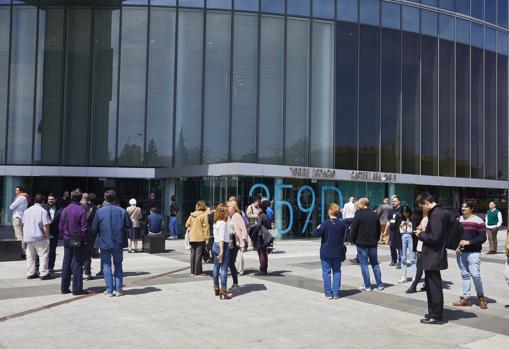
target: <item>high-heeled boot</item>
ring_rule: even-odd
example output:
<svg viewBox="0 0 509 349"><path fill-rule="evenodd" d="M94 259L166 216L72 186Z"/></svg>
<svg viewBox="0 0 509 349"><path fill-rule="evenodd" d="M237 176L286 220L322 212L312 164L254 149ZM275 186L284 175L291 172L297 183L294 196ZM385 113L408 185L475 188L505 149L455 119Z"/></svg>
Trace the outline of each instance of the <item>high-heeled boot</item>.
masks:
<svg viewBox="0 0 509 349"><path fill-rule="evenodd" d="M228 293L227 289L225 288L221 288L219 293L220 299L231 299L231 297Z"/></svg>
<svg viewBox="0 0 509 349"><path fill-rule="evenodd" d="M220 291L218 287L214 286L214 290L215 296L219 296L220 295Z"/></svg>

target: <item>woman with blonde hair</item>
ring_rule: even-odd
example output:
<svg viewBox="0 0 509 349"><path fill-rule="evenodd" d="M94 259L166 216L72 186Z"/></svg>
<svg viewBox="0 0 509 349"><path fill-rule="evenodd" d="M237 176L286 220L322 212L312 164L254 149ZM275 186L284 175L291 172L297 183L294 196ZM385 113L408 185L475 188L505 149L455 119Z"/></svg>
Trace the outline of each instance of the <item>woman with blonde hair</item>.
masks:
<svg viewBox="0 0 509 349"><path fill-rule="evenodd" d="M220 299L229 299L232 297L228 294L227 287L227 282L228 268L230 261L230 251L229 247L230 241L230 231L228 223L227 225L228 215L228 207L224 204L220 204L216 206L214 214L214 223L213 227L214 243L213 242L212 252L214 264L213 273L213 282L214 292L216 296L220 296ZM219 288L219 280L220 284L221 288Z"/></svg>
<svg viewBox="0 0 509 349"><path fill-rule="evenodd" d="M206 241L210 238L210 227L208 221L208 209L204 200L199 200L195 206L195 211L191 213L185 225L189 232L189 241L191 249L190 264L191 274L200 277L204 277L202 266L202 259Z"/></svg>
<svg viewBox="0 0 509 349"><path fill-rule="evenodd" d="M236 201L232 200L228 202L228 210L229 216L227 222L231 230L230 237L232 242L230 245L230 257L229 266L233 281L232 290L239 287L238 282L238 272L236 267L236 263L238 252L247 250L248 243L247 239L248 239L247 229L245 225L244 220L240 214L240 210Z"/></svg>
<svg viewBox="0 0 509 349"><path fill-rule="evenodd" d="M137 202L133 197L129 201L129 206L126 210L132 222L133 228L129 230L128 239L128 253L136 252L140 252L137 247L138 245L138 241L141 240L141 230L140 226L141 212L141 208L137 206Z"/></svg>

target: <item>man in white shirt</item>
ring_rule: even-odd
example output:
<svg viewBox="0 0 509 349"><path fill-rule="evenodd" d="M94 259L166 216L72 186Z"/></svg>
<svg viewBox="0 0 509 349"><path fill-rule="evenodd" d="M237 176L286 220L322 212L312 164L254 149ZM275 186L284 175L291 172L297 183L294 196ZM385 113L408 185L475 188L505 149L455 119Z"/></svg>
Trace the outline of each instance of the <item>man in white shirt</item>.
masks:
<svg viewBox="0 0 509 349"><path fill-rule="evenodd" d="M12 222L16 240L21 241L23 240L23 231L22 220L24 211L28 208L28 195L25 191L24 187L20 186L15 187L16 196L14 200L8 208L12 211ZM23 244L21 253L23 258L25 255L25 249Z"/></svg>
<svg viewBox="0 0 509 349"><path fill-rule="evenodd" d="M350 197L348 202L344 205L342 213L342 216L346 226L345 241L346 242L351 242L351 226L353 222L356 210L356 208L354 202L354 196Z"/></svg>
<svg viewBox="0 0 509 349"><path fill-rule="evenodd" d="M23 226L23 242L26 243L27 263L27 279L34 279L40 276L35 272L36 257L39 257L40 265L40 275L41 280L47 280L52 277L49 275L48 266L50 245L49 240L49 228L51 221L47 210L42 205L44 198L41 194L37 194L34 198L34 205L24 211L22 220Z"/></svg>

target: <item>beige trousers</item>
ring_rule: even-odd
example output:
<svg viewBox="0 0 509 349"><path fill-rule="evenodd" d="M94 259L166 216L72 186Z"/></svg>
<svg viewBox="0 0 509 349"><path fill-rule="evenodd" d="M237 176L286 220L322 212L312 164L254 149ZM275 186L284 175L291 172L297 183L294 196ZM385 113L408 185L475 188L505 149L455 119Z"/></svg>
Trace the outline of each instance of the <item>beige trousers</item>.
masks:
<svg viewBox="0 0 509 349"><path fill-rule="evenodd" d="M40 276L44 276L48 275L49 248L49 239L45 239L40 241L26 243L27 247L26 248L27 274L27 276L31 276L35 274L35 269L37 255L39 258L39 268Z"/></svg>
<svg viewBox="0 0 509 349"><path fill-rule="evenodd" d="M13 222L12 222L16 240L21 241L23 240L23 226L22 222L20 218L16 217L17 218L13 218ZM25 255L26 253L26 247L24 243L22 243L22 254Z"/></svg>
<svg viewBox="0 0 509 349"><path fill-rule="evenodd" d="M497 236L499 228L494 228L490 229L487 229L486 231L487 235L487 239L489 243L489 251L492 252L496 252L497 250Z"/></svg>

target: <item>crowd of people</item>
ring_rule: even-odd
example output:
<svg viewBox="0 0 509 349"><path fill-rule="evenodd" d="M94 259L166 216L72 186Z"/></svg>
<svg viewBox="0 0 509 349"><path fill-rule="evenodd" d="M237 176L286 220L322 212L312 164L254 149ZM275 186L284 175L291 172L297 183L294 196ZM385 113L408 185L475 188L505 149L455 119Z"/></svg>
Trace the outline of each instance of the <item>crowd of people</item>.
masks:
<svg viewBox="0 0 509 349"><path fill-rule="evenodd" d="M363 283L358 289L363 292L381 291L385 288L378 256L378 246L385 243L390 246L391 259L390 266L401 270L399 284L411 283L406 293L415 293L424 273L424 284L420 291L426 291L428 302L428 312L420 322L427 324L442 324L444 304L441 271L448 268L447 249L455 249L458 268L461 274L463 291L458 301L451 305L458 307L473 306L471 287L473 281L479 307L486 310L488 306L480 271L482 244L489 240L488 254L497 253L497 233L502 225L502 214L491 201L484 220L475 214L475 205L471 202L464 202L457 217L441 207L430 193L420 193L416 199L418 210L414 211L409 205L403 205L397 195L385 199L377 210L369 209L369 198L350 198L343 208L335 203L330 204L327 218L311 234L321 239L320 255L325 296L329 299L339 299L341 286L341 265L346 259L347 244L355 245L357 257L349 262L359 264ZM88 280L92 279L91 258L100 254L101 270L95 275L104 277L107 296L121 296L123 292L123 251L126 247L128 253L141 252L137 245L144 235L165 235L171 239L179 238L177 218L180 213L175 196L171 197L166 232L163 232L163 217L154 192L140 208L133 197L126 209L119 206L116 194L112 189L105 192L103 201L98 205L95 194L83 193L78 189L65 193L59 200L55 194L28 196L23 187L17 186L15 199L11 205L13 228L17 239L22 240L22 254L26 255L28 279L50 280L55 272L56 249L59 239L63 239L64 252L61 277L61 293L77 295L88 294L83 285L83 272ZM203 262L213 262L213 293L221 299L231 299L239 285L239 276L244 273L244 254L251 245L257 252L259 259L259 275L268 275L268 256L277 231L274 227L274 213L268 200L256 196L244 212L235 196L212 208L200 199L185 223L185 240L190 253L190 271L192 276L203 277ZM509 238L505 245L506 265L505 278L509 287ZM374 275L375 285L371 283L369 265ZM232 279L232 288L227 288L229 272Z"/></svg>

